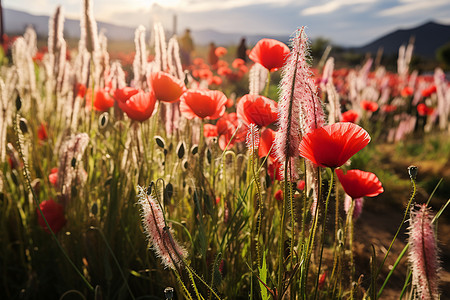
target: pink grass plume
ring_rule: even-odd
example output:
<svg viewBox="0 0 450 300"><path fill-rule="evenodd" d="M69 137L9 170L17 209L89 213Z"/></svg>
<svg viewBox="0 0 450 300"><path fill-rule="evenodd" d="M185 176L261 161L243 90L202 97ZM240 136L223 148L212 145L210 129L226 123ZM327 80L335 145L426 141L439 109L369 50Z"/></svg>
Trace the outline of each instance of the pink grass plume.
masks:
<svg viewBox="0 0 450 300"><path fill-rule="evenodd" d="M410 246L408 259L412 269L412 281L415 292L419 299L427 300L430 299L438 299L439 295L438 289L440 264L439 264L437 243L434 233L434 227L432 223L432 214L429 208L427 208L425 204L421 205L419 210L411 210L409 233L409 242Z"/></svg>
<svg viewBox="0 0 450 300"><path fill-rule="evenodd" d="M276 134L275 143L276 151L279 161L285 161L288 159L299 155L298 147L300 143L301 135L309 132L324 125L325 119L321 101L317 95L316 87L311 75L310 67L307 61L309 56L307 37L302 27L295 34L291 41L292 49L282 70L282 77L280 85L281 90L278 108L279 122L279 129Z"/></svg>
<svg viewBox="0 0 450 300"><path fill-rule="evenodd" d="M158 257L162 260L163 265L167 268L175 269L175 266L179 267L182 266L183 262L187 255L186 251L173 237L171 229L166 225L163 212L160 205L152 195L148 195L147 191L138 185L138 203L141 207L141 213L142 221L147 237L151 244L153 249Z"/></svg>

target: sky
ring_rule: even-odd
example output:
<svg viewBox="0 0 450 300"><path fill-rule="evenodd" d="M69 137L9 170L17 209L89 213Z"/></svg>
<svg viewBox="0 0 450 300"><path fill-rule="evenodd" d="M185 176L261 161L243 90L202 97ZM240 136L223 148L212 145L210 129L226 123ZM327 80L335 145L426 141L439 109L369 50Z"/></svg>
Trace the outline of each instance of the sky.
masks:
<svg viewBox="0 0 450 300"><path fill-rule="evenodd" d="M93 0L94 13L96 20L131 27L142 25L148 27L153 20L158 20L170 31L173 26L173 16L177 14L177 31L182 32L186 27L193 30L210 29L227 33L274 35L288 36L299 27L306 26L306 32L310 38L323 37L338 45L347 46L362 46L393 30L412 28L429 21L435 21L446 25L450 25L450 0L444 0ZM64 7L65 18L79 19L82 8L82 0L2 0L3 7L20 10L37 15L51 15L59 4Z"/></svg>

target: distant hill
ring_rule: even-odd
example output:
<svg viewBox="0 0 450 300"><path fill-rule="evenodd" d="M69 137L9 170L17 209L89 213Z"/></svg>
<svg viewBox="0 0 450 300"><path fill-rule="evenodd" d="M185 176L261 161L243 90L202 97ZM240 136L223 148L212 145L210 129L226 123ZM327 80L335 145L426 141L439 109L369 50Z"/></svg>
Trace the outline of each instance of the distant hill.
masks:
<svg viewBox="0 0 450 300"><path fill-rule="evenodd" d="M49 16L38 16L16 10L8 9L4 9L4 20L5 32L8 34L23 34L27 26L32 25L39 37L47 38L48 34L48 28ZM97 26L99 30L104 29L108 38L114 40L128 40L132 41L134 38L134 34L135 28L120 26L103 22L97 22ZM64 26L64 36L68 38L80 38L80 29L79 20L65 19Z"/></svg>
<svg viewBox="0 0 450 300"><path fill-rule="evenodd" d="M366 45L358 48L354 48L351 50L362 53L371 53L375 54L379 48L383 47L383 53L388 55L393 54L397 54L399 48L402 44L407 45L411 37L415 38L414 47L414 54L430 58L434 58L437 49L448 42L450 42L450 25L444 25L433 22L429 22L414 28L408 29L400 29L381 37Z"/></svg>
<svg viewBox="0 0 450 300"><path fill-rule="evenodd" d="M27 26L32 25L39 37L44 38L48 37L48 28L49 16L38 16L12 9L4 9L4 20L5 32L8 34L19 35L23 34ZM254 44L263 37L276 39L288 44L289 36L283 36L251 35L244 35L240 33L224 33L213 30L193 30L192 35L195 43L201 45L206 45L213 41L218 45L226 45L239 44L241 37L246 37L248 46ZM97 26L99 30L105 30L105 33L109 40L124 41L134 41L134 36L135 28L120 26L108 23L97 21ZM80 29L79 20L65 19L64 26L64 36L67 38L80 38Z"/></svg>

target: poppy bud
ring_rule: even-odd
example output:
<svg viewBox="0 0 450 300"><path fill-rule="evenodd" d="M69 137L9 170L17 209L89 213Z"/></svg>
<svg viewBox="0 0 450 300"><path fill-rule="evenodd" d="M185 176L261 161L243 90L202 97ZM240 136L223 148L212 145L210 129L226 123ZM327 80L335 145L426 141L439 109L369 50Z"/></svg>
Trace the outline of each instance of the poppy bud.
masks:
<svg viewBox="0 0 450 300"><path fill-rule="evenodd" d="M98 207L97 203L94 203L91 208L91 212L94 216L96 215L98 211Z"/></svg>
<svg viewBox="0 0 450 300"><path fill-rule="evenodd" d="M194 145L191 147L191 151L192 155L194 155L198 153L198 145Z"/></svg>
<svg viewBox="0 0 450 300"><path fill-rule="evenodd" d="M165 143L164 139L160 136L156 136L154 137L156 142L159 147L164 149L165 147Z"/></svg>
<svg viewBox="0 0 450 300"><path fill-rule="evenodd" d="M164 202L167 202L172 198L173 194L173 185L170 183L168 183L165 188L165 192L164 195L165 199L167 197Z"/></svg>
<svg viewBox="0 0 450 300"><path fill-rule="evenodd" d="M164 293L166 300L168 300L173 299L174 293L174 289L171 287L167 287L164 289Z"/></svg>
<svg viewBox="0 0 450 300"><path fill-rule="evenodd" d="M187 159L185 159L184 161L183 159L182 166L182 167L185 172L188 168L189 164Z"/></svg>
<svg viewBox="0 0 450 300"><path fill-rule="evenodd" d="M23 134L27 134L28 132L28 127L27 122L25 118L20 118L19 123L19 127Z"/></svg>
<svg viewBox="0 0 450 300"><path fill-rule="evenodd" d="M182 159L184 157L185 151L185 147L186 147L184 142L182 141L180 141L177 147L177 155L179 159Z"/></svg>
<svg viewBox="0 0 450 300"><path fill-rule="evenodd" d="M206 155L207 157L208 164L211 164L212 158L212 154L210 149L208 147Z"/></svg>
<svg viewBox="0 0 450 300"><path fill-rule="evenodd" d="M22 106L22 102L20 96L17 96L15 104L16 104L16 108L17 112L19 112Z"/></svg>
<svg viewBox="0 0 450 300"><path fill-rule="evenodd" d="M416 179L416 178L418 171L418 167L412 165L408 167L408 172L411 179L411 180L415 181Z"/></svg>
<svg viewBox="0 0 450 300"><path fill-rule="evenodd" d="M105 112L101 114L99 120L99 127L103 129L104 128L105 128L108 123L109 118L109 114L106 112Z"/></svg>

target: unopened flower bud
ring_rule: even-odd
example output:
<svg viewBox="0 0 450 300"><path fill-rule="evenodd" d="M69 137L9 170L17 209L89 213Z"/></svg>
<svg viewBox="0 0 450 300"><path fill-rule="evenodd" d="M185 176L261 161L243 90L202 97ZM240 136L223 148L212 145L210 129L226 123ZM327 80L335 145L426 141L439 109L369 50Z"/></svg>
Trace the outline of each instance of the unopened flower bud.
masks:
<svg viewBox="0 0 450 300"><path fill-rule="evenodd" d="M418 171L418 167L417 167L413 165L412 165L408 167L408 172L411 179L415 181L416 179L416 178Z"/></svg>
<svg viewBox="0 0 450 300"><path fill-rule="evenodd" d="M174 293L174 289L171 287L167 287L164 289L164 293L166 300L168 300L173 299Z"/></svg>

